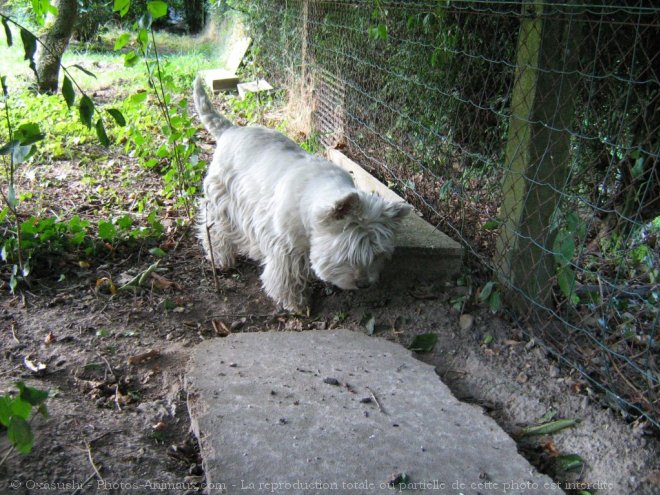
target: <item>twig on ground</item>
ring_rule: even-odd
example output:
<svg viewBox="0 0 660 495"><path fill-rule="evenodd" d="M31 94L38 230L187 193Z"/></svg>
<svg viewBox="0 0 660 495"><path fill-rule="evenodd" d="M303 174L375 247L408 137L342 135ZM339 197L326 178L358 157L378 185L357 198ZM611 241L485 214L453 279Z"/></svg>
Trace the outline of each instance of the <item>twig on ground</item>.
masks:
<svg viewBox="0 0 660 495"><path fill-rule="evenodd" d="M118 410L121 411L122 409L119 403L119 393L120 395L119 388L119 384L117 383L115 383L115 392L114 401L116 405Z"/></svg>
<svg viewBox="0 0 660 495"><path fill-rule="evenodd" d="M11 447L8 447L5 454L0 461L0 465L1 467L8 458L10 454L14 451L14 447L13 446L9 446Z"/></svg>
<svg viewBox="0 0 660 495"><path fill-rule="evenodd" d="M378 407L381 413L385 415L387 415L386 411L385 411L380 402L371 388L367 387L367 389L370 393L372 397L372 398Z"/></svg>
<svg viewBox="0 0 660 495"><path fill-rule="evenodd" d="M92 472L85 481L84 481L70 494L73 495L78 495L87 484L96 476L96 472Z"/></svg>
<svg viewBox="0 0 660 495"><path fill-rule="evenodd" d="M185 227L183 232L170 252L172 253L177 251L181 243L187 235L190 229L190 223L188 223Z"/></svg>
<svg viewBox="0 0 660 495"><path fill-rule="evenodd" d="M99 353L96 354L105 362L107 369L114 378L116 382L117 378L110 364L106 358L102 355ZM104 375L104 381L106 380L107 376L108 375Z"/></svg>
<svg viewBox="0 0 660 495"><path fill-rule="evenodd" d="M210 230L214 224L209 225L207 222L205 226L207 240L209 248L208 248L211 263L213 279L216 292L220 292L219 282L217 276L216 267L212 245L211 240ZM208 209L208 205L206 205L207 211ZM207 218L208 216L208 212L206 212Z"/></svg>
<svg viewBox="0 0 660 495"><path fill-rule="evenodd" d="M88 458L91 465L96 475L101 482L105 482L94 462L92 455L91 449L91 445L87 442L85 442Z"/></svg>

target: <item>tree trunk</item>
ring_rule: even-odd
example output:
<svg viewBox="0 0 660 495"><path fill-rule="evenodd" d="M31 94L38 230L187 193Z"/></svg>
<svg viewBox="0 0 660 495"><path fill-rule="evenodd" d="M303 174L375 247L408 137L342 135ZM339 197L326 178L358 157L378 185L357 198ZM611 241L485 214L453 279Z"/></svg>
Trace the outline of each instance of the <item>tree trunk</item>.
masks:
<svg viewBox="0 0 660 495"><path fill-rule="evenodd" d="M74 26L78 11L78 0L54 0L53 4L58 10L56 17L49 14L44 32L40 39L46 47L39 45L36 54L36 64L38 79L38 92L43 93L57 93L58 86L59 70L62 57L68 45Z"/></svg>

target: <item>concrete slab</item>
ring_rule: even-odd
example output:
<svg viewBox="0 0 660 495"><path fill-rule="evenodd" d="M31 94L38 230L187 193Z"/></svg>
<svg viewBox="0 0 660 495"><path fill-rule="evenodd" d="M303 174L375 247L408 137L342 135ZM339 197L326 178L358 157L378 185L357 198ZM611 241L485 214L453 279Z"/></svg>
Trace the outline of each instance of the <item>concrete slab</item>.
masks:
<svg viewBox="0 0 660 495"><path fill-rule="evenodd" d="M461 245L417 215L413 214L406 217L401 228L396 244L396 249L393 257L386 267L382 275L383 281L409 280L413 278L437 281L450 278L460 272L462 265L463 249ZM328 159L334 163L349 171L353 177L357 187L363 190L375 192L385 199L396 202L405 200L375 178L365 170L338 150L329 148L327 152Z"/></svg>
<svg viewBox="0 0 660 495"><path fill-rule="evenodd" d="M257 80L238 84L237 87L240 99L243 99L247 93L251 93L264 92L272 90L273 88L266 80L262 79Z"/></svg>
<svg viewBox="0 0 660 495"><path fill-rule="evenodd" d="M235 90L240 78L231 72L224 69L212 69L208 70L200 71L200 74L206 83L207 87L211 88L214 93L219 93L217 92Z"/></svg>
<svg viewBox="0 0 660 495"><path fill-rule="evenodd" d="M186 380L192 425L200 443L210 493L360 494L395 491L387 483L397 477L407 480L409 490L429 490L443 494L563 494L550 479L537 473L518 453L514 441L477 407L459 402L437 376L432 367L415 359L407 349L384 340L348 330L328 331L249 333L204 342L194 350Z"/></svg>

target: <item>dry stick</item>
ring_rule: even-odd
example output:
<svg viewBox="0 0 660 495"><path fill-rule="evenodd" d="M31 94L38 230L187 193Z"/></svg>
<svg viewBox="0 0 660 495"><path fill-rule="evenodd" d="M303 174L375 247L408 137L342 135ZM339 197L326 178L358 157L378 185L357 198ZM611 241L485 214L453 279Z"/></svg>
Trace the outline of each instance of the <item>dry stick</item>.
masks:
<svg viewBox="0 0 660 495"><path fill-rule="evenodd" d="M205 225L206 235L209 248L209 254L211 262L212 268L212 273L214 281L216 292L220 292L219 282L217 277L215 261L214 257L213 248L211 241L210 229L212 228L214 224L209 225L206 220ZM206 219L208 219L208 202L205 206L206 209L205 214Z"/></svg>
<svg viewBox="0 0 660 495"><path fill-rule="evenodd" d="M92 479L97 474L94 472L90 475L89 475L87 479L80 484L77 489L70 494L72 495L78 495L78 494Z"/></svg>
<svg viewBox="0 0 660 495"><path fill-rule="evenodd" d="M97 354L105 363L107 367L107 370L109 370L114 379L117 380L117 378L111 366L108 361L102 354L98 353ZM104 376L104 382L105 380L107 376Z"/></svg>
<svg viewBox="0 0 660 495"><path fill-rule="evenodd" d="M376 396L372 389L368 387L366 387L369 391L372 397L372 398L378 407L381 413L387 415L387 414Z"/></svg>
<svg viewBox="0 0 660 495"><path fill-rule="evenodd" d="M12 323L11 326L12 335L14 340L17 344L20 344L20 342L16 335L15 330L15 323Z"/></svg>
<svg viewBox="0 0 660 495"><path fill-rule="evenodd" d="M91 444L110 434L117 433L117 431L108 431L93 439L89 442L85 442L87 448L88 456L90 462L93 468L94 472L87 477L72 493L71 495L76 495L97 475L103 483L103 479L100 474L93 461L91 454Z"/></svg>
<svg viewBox="0 0 660 495"><path fill-rule="evenodd" d="M191 226L188 224L184 229L183 233L182 234L179 238L175 245L170 252L171 253L176 252L178 249L181 243L189 232Z"/></svg>
<svg viewBox="0 0 660 495"><path fill-rule="evenodd" d="M87 442L85 442L86 447L89 461L96 475L101 482L105 482L94 462L92 457L91 448L90 444Z"/></svg>
<svg viewBox="0 0 660 495"><path fill-rule="evenodd" d="M608 357L611 364L617 373L620 377L637 395L637 399L642 402L646 404L650 408L652 408L652 404L635 385L630 382L627 378L621 371L614 360L610 354Z"/></svg>
<svg viewBox="0 0 660 495"><path fill-rule="evenodd" d="M119 384L117 383L115 383L115 392L114 401L119 411L122 411L122 409L119 403Z"/></svg>
<svg viewBox="0 0 660 495"><path fill-rule="evenodd" d="M2 466L9 456L14 450L15 449L13 445L9 447L8 446L6 453L0 461L0 466Z"/></svg>

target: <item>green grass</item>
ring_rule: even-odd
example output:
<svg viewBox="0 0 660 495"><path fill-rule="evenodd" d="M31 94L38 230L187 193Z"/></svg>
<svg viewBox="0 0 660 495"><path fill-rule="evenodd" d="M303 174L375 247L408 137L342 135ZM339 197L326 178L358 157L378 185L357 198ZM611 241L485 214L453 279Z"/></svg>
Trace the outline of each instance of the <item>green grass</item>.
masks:
<svg viewBox="0 0 660 495"><path fill-rule="evenodd" d="M113 51L115 41L124 31L112 29L103 32L96 43L84 45L73 42L65 53L62 62L82 89L89 93L114 86L118 95L124 97L144 86L145 76L145 64L138 64L133 67L124 67L123 53ZM166 70L177 82L190 83L199 70L212 68L217 57L217 46L213 41L200 37L181 36L163 32L156 32L155 37L162 68ZM0 74L7 77L7 85L11 91L25 89L35 78L25 59L18 29L12 26L13 46L8 47L4 35L0 39ZM81 66L97 77L91 77L75 67L76 64Z"/></svg>
<svg viewBox="0 0 660 495"><path fill-rule="evenodd" d="M8 127L5 115L6 106L13 131L28 125L44 135L36 144L34 153L16 163L14 175L10 174L10 162L5 154L0 157L0 187L6 192L13 176L12 192L16 199L6 203L0 197L0 229L7 234L0 243L0 280L9 278L12 291L31 273L46 274L53 258L65 253L89 264L112 255L116 249L130 250L156 246L168 235L174 235L174 230L164 231L161 221L164 212L179 225L189 219L190 201L196 194L205 164L199 157L194 137L196 128L188 112L192 81L199 70L214 66L214 44L201 38L156 33L158 70L153 56L130 67L124 65L124 53L137 47L131 40L122 51L114 51L115 40L123 33L117 30L106 32L94 45L71 43L62 61L75 85L75 101L69 109L62 94L40 95L29 90L35 78L24 56L19 30L13 30L13 46L8 46L2 29L0 33L0 75L5 76L9 92L7 100L0 99L0 146L8 142ZM93 126L90 130L81 121L80 105L83 99L80 89L93 101L93 124L100 118L110 139L107 147L101 145ZM147 65L151 65L152 77L162 76L163 93L156 97L149 82ZM107 109L120 110L127 124L121 128ZM169 119L163 116L163 99L167 104ZM8 207L15 203L17 214ZM161 82L154 85L161 90Z"/></svg>

